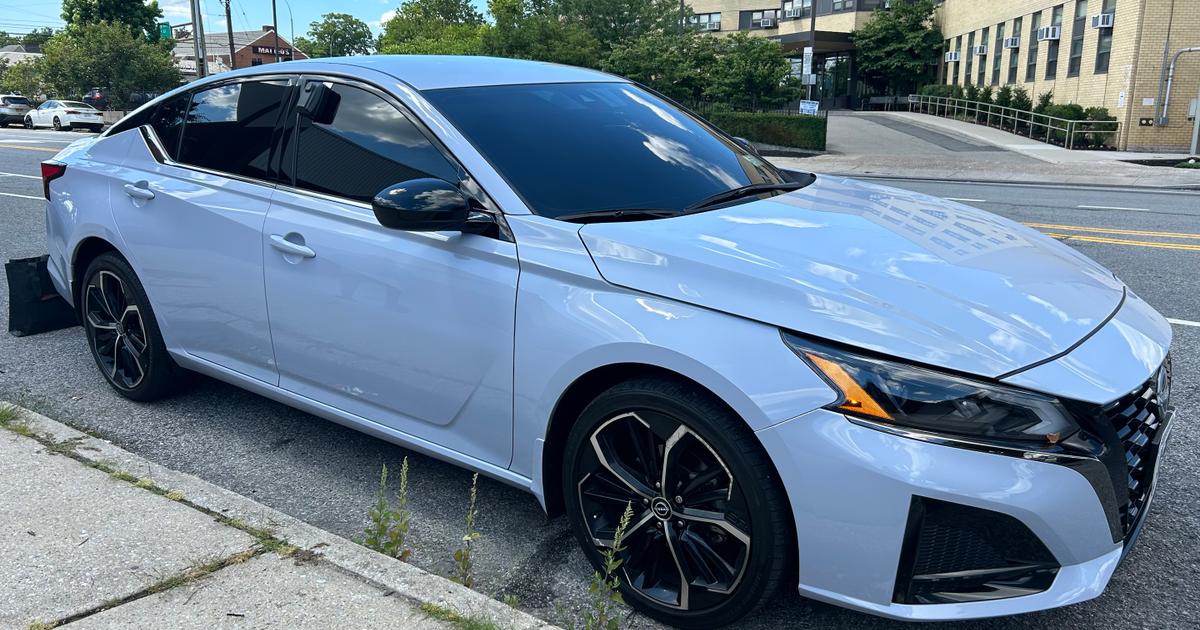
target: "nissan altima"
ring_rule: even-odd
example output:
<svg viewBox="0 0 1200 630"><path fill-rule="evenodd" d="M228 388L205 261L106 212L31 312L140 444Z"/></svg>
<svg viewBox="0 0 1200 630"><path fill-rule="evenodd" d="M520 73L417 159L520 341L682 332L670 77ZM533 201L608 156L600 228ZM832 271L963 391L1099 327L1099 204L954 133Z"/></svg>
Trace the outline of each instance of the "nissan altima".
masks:
<svg viewBox="0 0 1200 630"><path fill-rule="evenodd" d="M627 505L634 514L619 552L621 589L630 605L665 623L691 628L732 624L782 588L860 611L900 619L964 619L1021 613L1084 601L1100 595L1146 521L1171 420L1170 325L1110 271L1064 245L1014 222L958 203L846 178L780 171L741 142L645 87L596 71L535 62L471 57L372 56L253 67L190 83L145 105L98 137L81 138L43 165L51 275L60 293L77 308L95 363L116 392L138 402L161 398L195 371L526 489L551 513L564 512L587 557L598 566Z"/></svg>

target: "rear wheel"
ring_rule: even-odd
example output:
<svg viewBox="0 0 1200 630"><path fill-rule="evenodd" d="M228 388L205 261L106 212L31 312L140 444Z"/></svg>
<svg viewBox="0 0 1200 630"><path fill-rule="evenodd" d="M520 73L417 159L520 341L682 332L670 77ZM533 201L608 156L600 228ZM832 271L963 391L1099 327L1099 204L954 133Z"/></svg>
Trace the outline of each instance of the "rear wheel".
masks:
<svg viewBox="0 0 1200 630"><path fill-rule="evenodd" d="M655 619L683 628L715 627L735 622L773 595L793 557L790 518L783 490L766 455L744 422L707 392L689 383L647 379L620 384L598 396L584 411L568 437L564 455L564 491L570 523L592 564L602 571L602 552L613 545L614 532L627 504L634 510L619 556L621 590L627 603Z"/></svg>
<svg viewBox="0 0 1200 630"><path fill-rule="evenodd" d="M95 362L109 384L124 397L139 401L148 401L160 398L172 392L181 381L181 370L167 352L148 299L138 279L125 260L115 253L104 253L93 260L85 274L79 304L81 319Z"/></svg>
<svg viewBox="0 0 1200 630"><path fill-rule="evenodd" d="M58 131L62 131L64 128L59 118L60 117L55 116L52 121L52 125L54 130Z"/></svg>

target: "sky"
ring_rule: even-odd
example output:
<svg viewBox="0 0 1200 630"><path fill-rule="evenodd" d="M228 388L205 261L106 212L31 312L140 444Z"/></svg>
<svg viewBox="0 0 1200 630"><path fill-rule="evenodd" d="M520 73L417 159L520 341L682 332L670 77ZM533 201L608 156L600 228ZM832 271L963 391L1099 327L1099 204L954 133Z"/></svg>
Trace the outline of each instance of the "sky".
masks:
<svg viewBox="0 0 1200 630"><path fill-rule="evenodd" d="M369 24L377 35L381 30L380 25L399 5L401 0L340 0L333 9L327 0L277 0L279 34L290 40L293 32L299 37L307 32L309 24L329 12L349 13ZM61 0L0 0L0 30L12 33L26 33L36 27L61 27ZM264 25L271 23L271 0L231 0L232 23L235 31L258 30ZM208 32L225 30L224 5L220 0L201 0L205 27ZM191 21L189 0L158 0L165 19L174 25ZM482 12L484 2L475 0L475 4Z"/></svg>

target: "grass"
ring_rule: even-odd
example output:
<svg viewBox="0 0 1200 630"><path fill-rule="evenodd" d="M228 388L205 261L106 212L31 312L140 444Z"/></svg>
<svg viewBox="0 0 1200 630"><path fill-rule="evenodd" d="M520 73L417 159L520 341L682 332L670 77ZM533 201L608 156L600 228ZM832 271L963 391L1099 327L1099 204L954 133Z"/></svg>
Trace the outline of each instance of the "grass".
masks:
<svg viewBox="0 0 1200 630"><path fill-rule="evenodd" d="M1194 159L1190 159L1190 160L1178 163L1175 167L1177 168L1192 169L1200 169L1200 160Z"/></svg>
<svg viewBox="0 0 1200 630"><path fill-rule="evenodd" d="M450 609L430 602L421 603L420 611L430 618L453 624L462 630L501 630L500 626L489 620L476 617L465 617Z"/></svg>
<svg viewBox="0 0 1200 630"><path fill-rule="evenodd" d="M469 588L473 588L474 582L472 553L475 542L481 538L481 533L475 530L475 523L477 516L477 492L478 472L472 476L472 484L470 488L465 532L462 541L462 546L452 554L456 564L456 575L451 579Z"/></svg>
<svg viewBox="0 0 1200 630"><path fill-rule="evenodd" d="M370 523L364 532L362 544L376 551L397 559L406 560L411 556L411 549L406 547L405 543L410 526L411 515L408 506L408 460L406 456L402 462L400 473L400 484L395 496L396 505L393 507L387 493L387 485L389 472L386 464L382 468L376 502L369 513Z"/></svg>
<svg viewBox="0 0 1200 630"><path fill-rule="evenodd" d="M0 427L22 436L29 437L34 437L32 430L27 423L18 419L19 414L19 410L16 406L9 404L0 405Z"/></svg>
<svg viewBox="0 0 1200 630"><path fill-rule="evenodd" d="M625 603L619 591L619 579L616 574L622 562L618 555L623 550L622 543L633 515L632 505L627 503L614 534L612 545L602 555L604 562L604 572L596 571L589 586L590 608L584 615L583 626L584 630L617 630L623 618L619 608Z"/></svg>

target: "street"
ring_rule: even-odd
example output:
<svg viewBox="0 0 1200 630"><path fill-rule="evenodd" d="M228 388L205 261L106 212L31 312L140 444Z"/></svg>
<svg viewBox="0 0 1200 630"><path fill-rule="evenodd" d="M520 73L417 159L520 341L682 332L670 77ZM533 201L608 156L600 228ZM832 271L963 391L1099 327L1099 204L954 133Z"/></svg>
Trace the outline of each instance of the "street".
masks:
<svg viewBox="0 0 1200 630"><path fill-rule="evenodd" d="M158 404L136 404L117 396L96 370L79 327L25 338L0 335L0 396L108 440L153 462L197 476L344 537L359 538L375 496L381 464L397 470L403 457L409 456L413 563L437 574L451 573L453 551L460 543L471 473L210 379L199 377L182 393ZM1060 239L1114 271L1128 285L1173 322L1177 422L1159 480L1158 492L1147 528L1102 597L1080 605L1018 617L940 626L982 628L1138 627L1185 628L1200 626L1196 584L1200 582L1200 506L1193 485L1200 472L1200 433L1194 423L1200 407L1200 192L957 183L882 179L870 180L955 200L1018 220ZM477 589L496 597L515 596L520 608L553 622L566 623L572 610L584 602L592 572L562 517L547 521L533 496L491 480L480 479L478 529L484 534L477 551ZM38 163L84 133L0 129L0 259L36 256L46 252L44 214ZM875 628L910 627L801 598L787 587L773 603L738 625L743 628ZM0 288L0 307L7 311L7 284ZM658 627L639 618L634 627Z"/></svg>

